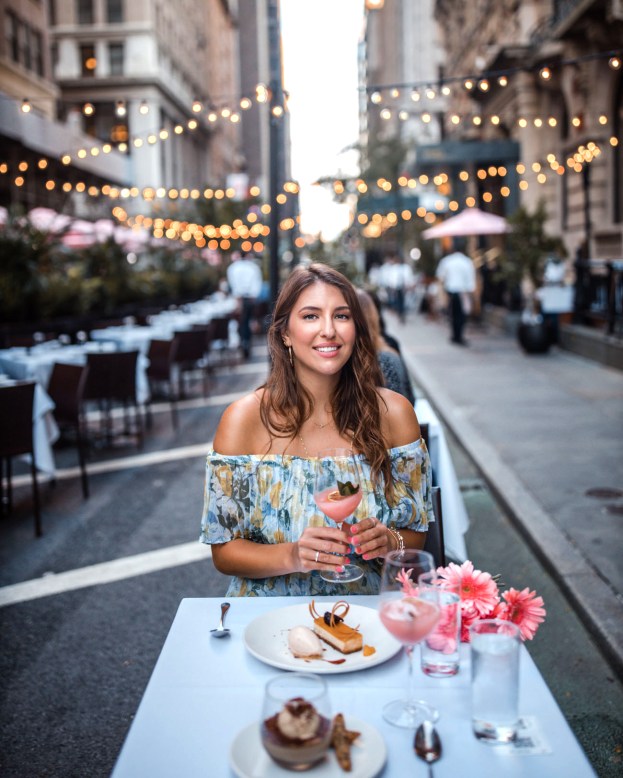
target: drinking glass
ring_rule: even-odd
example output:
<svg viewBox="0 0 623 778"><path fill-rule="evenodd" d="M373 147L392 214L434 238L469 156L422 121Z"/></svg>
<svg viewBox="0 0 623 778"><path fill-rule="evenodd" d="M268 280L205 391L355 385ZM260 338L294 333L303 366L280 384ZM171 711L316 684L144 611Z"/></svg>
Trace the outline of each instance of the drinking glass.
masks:
<svg viewBox="0 0 623 778"><path fill-rule="evenodd" d="M330 745L332 716L327 684L320 676L310 673L290 672L271 678L265 686L260 733L262 744L274 761L290 770L302 771L308 769L324 758Z"/></svg>
<svg viewBox="0 0 623 778"><path fill-rule="evenodd" d="M440 619L434 630L421 642L421 668L424 673L432 677L445 677L456 675L459 670L460 654L459 654L461 627L460 585L456 582L440 577L434 571L420 575L418 581L420 596L425 599L439 597ZM435 589L438 594L430 594L431 587Z"/></svg>
<svg viewBox="0 0 623 778"><path fill-rule="evenodd" d="M472 690L472 728L477 738L491 744L501 744L513 741L516 736L519 717L518 708L520 631L517 625L508 621L497 619L485 619L474 622L469 629L470 635Z"/></svg>
<svg viewBox="0 0 623 778"><path fill-rule="evenodd" d="M438 716L436 709L423 701L414 699L413 648L434 629L440 617L438 590L432 589L424 600L419 596L418 583L419 576L434 569L433 556L427 552L411 549L389 552L385 557L381 580L379 603L379 616L386 629L404 646L408 661L408 681L406 698L388 703L383 709L383 718L395 726L415 729L423 720L436 721Z"/></svg>
<svg viewBox="0 0 623 778"><path fill-rule="evenodd" d="M339 526L354 513L362 498L362 491L359 464L351 449L343 448L332 448L319 451L315 475L314 498L317 506L325 515ZM350 583L363 577L363 571L356 564L345 564L342 572L322 571L321 576L326 582Z"/></svg>

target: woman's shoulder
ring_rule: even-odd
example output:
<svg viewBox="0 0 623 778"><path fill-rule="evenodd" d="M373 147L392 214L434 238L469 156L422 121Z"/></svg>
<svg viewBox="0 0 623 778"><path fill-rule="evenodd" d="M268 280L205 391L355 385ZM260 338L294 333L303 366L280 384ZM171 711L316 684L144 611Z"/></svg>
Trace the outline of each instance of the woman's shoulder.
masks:
<svg viewBox="0 0 623 778"><path fill-rule="evenodd" d="M388 448L396 448L414 442L420 438L420 430L414 408L410 401L403 395L384 387L378 389L380 400L382 418L384 423Z"/></svg>
<svg viewBox="0 0 623 778"><path fill-rule="evenodd" d="M263 389L259 389L240 398L229 405L222 415L214 438L213 445L215 452L228 455L245 454L256 454L261 452L261 447L265 442L267 434L260 415L260 406L263 393Z"/></svg>

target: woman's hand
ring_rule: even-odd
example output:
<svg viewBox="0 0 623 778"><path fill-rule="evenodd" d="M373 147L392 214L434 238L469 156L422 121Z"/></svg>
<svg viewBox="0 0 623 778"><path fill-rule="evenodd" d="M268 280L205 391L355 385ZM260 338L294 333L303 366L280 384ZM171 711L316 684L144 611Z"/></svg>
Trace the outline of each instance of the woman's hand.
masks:
<svg viewBox="0 0 623 778"><path fill-rule="evenodd" d="M351 543L355 546L355 553L359 554L364 560L369 560L384 556L395 548L389 529L375 518L371 517L354 524L350 525L345 522L342 526L344 530L350 534Z"/></svg>
<svg viewBox="0 0 623 778"><path fill-rule="evenodd" d="M349 537L346 530L332 527L321 527L307 526L298 541L294 544L296 572L306 573L315 570L338 571L348 561L346 555L350 552ZM343 527L348 527L344 523Z"/></svg>

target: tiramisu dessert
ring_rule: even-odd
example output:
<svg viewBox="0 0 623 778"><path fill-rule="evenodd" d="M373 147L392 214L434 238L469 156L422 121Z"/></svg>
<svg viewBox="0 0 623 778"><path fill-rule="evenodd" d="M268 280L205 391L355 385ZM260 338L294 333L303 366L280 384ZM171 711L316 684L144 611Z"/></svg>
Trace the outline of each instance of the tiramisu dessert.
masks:
<svg viewBox="0 0 623 778"><path fill-rule="evenodd" d="M331 721L319 714L313 705L301 697L296 697L286 702L282 710L262 722L261 729L262 742L266 750L275 761L287 768L301 770L310 767L324 757L331 743Z"/></svg>
<svg viewBox="0 0 623 778"><path fill-rule="evenodd" d="M349 610L348 602L340 601L334 604L330 612L325 612L322 616L317 613L313 599L309 606L310 614L314 620L313 630L321 639L344 654L350 654L361 650L363 646L362 636L357 627L353 628L347 625L344 620Z"/></svg>
<svg viewBox="0 0 623 778"><path fill-rule="evenodd" d="M305 659L317 659L322 658L323 649L319 638L310 628L303 626L295 626L288 631L288 647L294 657Z"/></svg>

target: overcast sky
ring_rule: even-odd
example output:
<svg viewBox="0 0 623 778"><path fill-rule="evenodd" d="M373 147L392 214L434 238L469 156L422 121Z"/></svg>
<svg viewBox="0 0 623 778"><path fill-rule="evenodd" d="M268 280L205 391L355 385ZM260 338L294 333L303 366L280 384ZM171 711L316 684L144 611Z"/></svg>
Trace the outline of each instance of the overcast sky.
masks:
<svg viewBox="0 0 623 778"><path fill-rule="evenodd" d="M363 0L281 0L281 19L285 89L290 93L291 158L292 176L301 183L301 213L303 230L314 233L322 231L328 239L347 225L343 206L334 206L327 192L312 191L311 183L323 176L335 176L339 173L357 174L357 155L353 152L343 153L344 149L358 141L358 95L357 46L363 25Z"/></svg>

